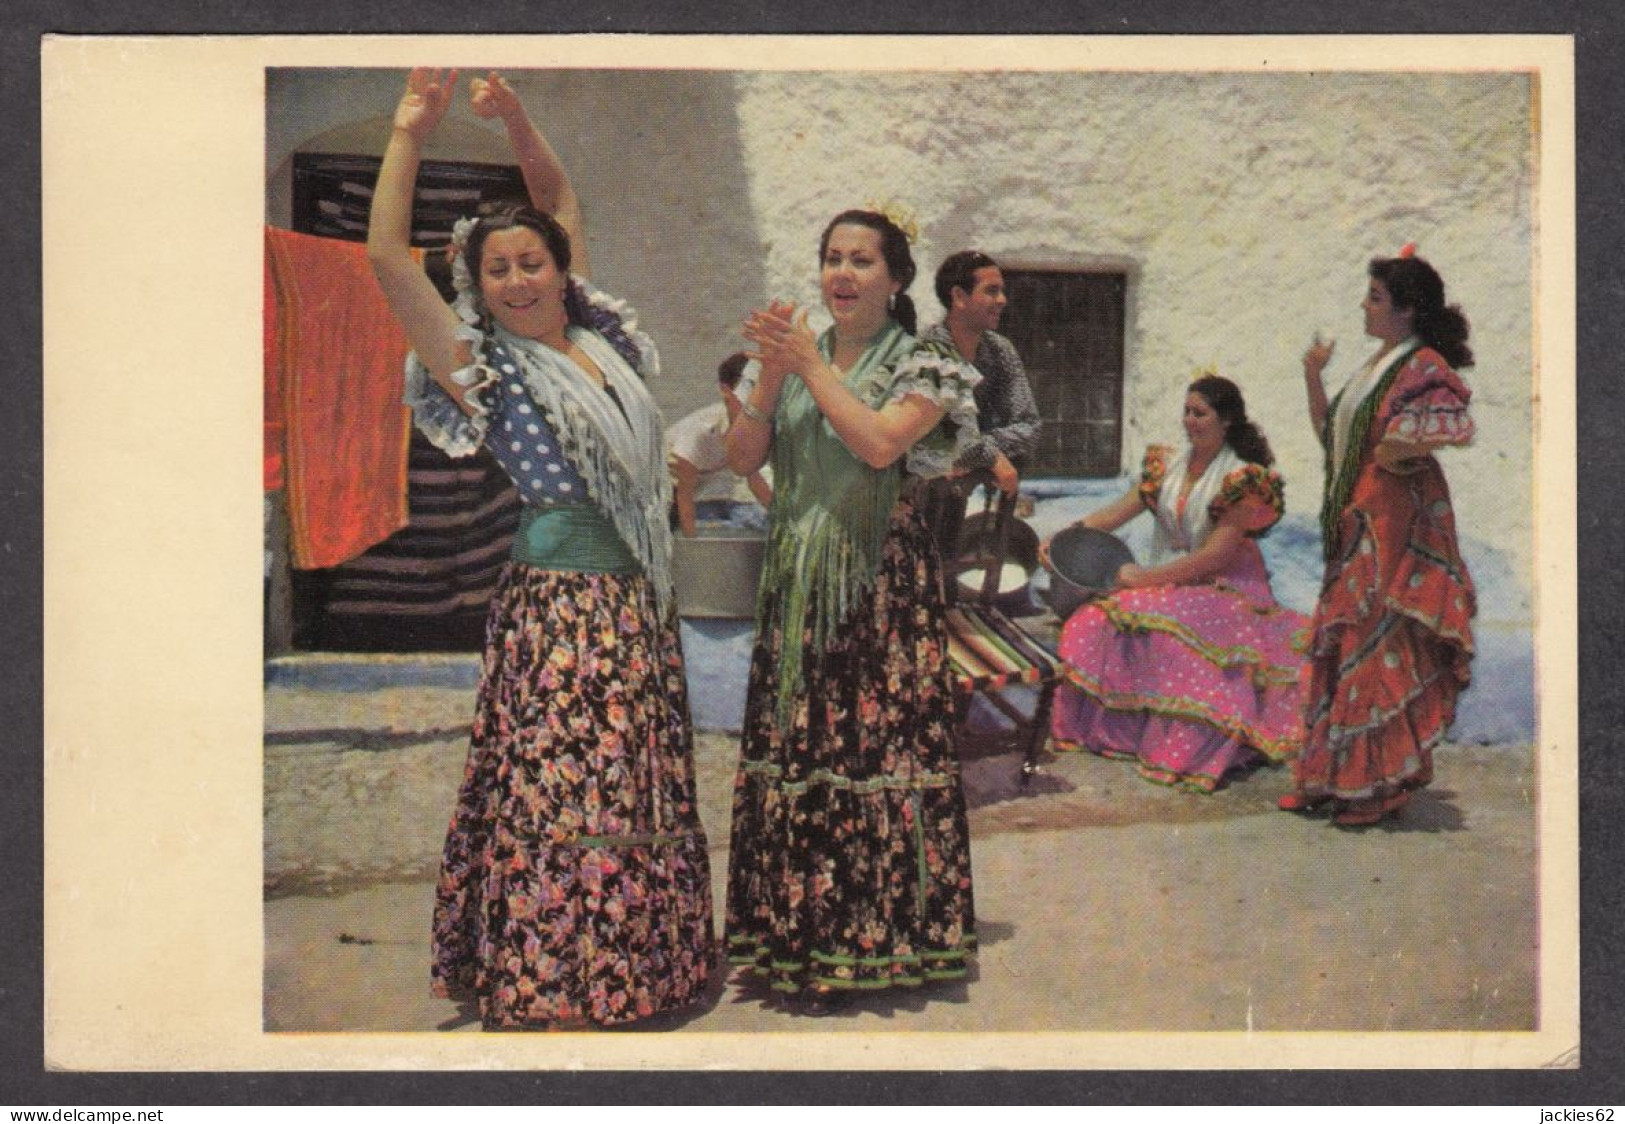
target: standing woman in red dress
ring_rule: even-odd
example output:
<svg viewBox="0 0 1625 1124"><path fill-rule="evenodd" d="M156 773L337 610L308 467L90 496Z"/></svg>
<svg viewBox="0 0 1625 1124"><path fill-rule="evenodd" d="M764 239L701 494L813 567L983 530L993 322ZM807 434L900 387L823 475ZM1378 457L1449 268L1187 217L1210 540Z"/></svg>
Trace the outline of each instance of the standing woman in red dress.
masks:
<svg viewBox="0 0 1625 1124"><path fill-rule="evenodd" d="M1469 684L1475 592L1458 546L1449 492L1436 450L1470 442L1474 429L1467 408L1471 393L1456 371L1472 365L1468 322L1457 306L1446 305L1443 281L1409 244L1397 256L1370 262L1364 329L1382 345L1329 402L1321 375L1333 348L1317 337L1303 358L1310 414L1326 450L1326 489L1321 516L1326 572L1314 617L1305 703L1306 742L1294 768L1295 789L1279 801L1285 810L1304 811L1330 802L1335 823L1349 828L1374 824L1405 806L1410 794L1432 780L1432 751L1454 720L1457 696Z"/></svg>

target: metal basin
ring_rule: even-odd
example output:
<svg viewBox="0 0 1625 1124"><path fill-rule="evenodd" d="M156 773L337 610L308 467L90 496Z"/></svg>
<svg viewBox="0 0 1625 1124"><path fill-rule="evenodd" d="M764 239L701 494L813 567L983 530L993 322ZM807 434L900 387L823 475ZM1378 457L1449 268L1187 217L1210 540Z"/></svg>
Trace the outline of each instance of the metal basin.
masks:
<svg viewBox="0 0 1625 1124"><path fill-rule="evenodd" d="M1134 561L1132 553L1122 541L1110 533L1073 525L1055 535L1050 542L1050 583L1047 597L1057 616L1064 620L1088 601L1111 590L1119 567Z"/></svg>
<svg viewBox="0 0 1625 1124"><path fill-rule="evenodd" d="M765 537L759 534L743 533L734 528L709 528L702 525L698 537L673 536L673 575L679 616L696 618L754 618L756 598L765 549Z"/></svg>
<svg viewBox="0 0 1625 1124"><path fill-rule="evenodd" d="M1030 580L1038 565L1037 557L1040 538L1032 527L1020 519L1012 518L1007 522L1002 553L997 542L997 518L991 511L967 516L961 528L957 544L955 568L959 570L956 581L958 600L973 601L982 597L988 566L1001 562L997 588L993 591L992 604L1009 616L1029 616L1033 609L1030 593Z"/></svg>

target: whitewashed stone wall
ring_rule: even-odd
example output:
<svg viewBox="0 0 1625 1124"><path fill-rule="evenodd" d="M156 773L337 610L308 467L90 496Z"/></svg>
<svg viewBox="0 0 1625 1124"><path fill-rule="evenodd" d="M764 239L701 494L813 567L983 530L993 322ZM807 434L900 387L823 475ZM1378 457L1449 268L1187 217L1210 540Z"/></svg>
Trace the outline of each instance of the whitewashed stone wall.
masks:
<svg viewBox="0 0 1625 1124"><path fill-rule="evenodd" d="M836 211L878 195L907 201L920 216L922 278L913 289L924 320L940 315L928 278L943 255L972 244L1013 265L1120 268L1129 273L1124 449L1129 460L1150 440L1180 440L1179 409L1192 369L1213 363L1244 386L1252 412L1272 439L1299 511L1318 504L1320 453L1306 419L1299 357L1315 329L1336 336L1338 364L1362 361L1374 344L1360 331L1366 260L1415 240L1471 319L1478 365L1469 372L1480 435L1473 449L1445 454L1464 528L1508 550L1523 588L1528 589L1531 533L1532 263L1532 88L1525 75L757 74L739 76L739 115L772 289L816 302L815 238Z"/></svg>
<svg viewBox="0 0 1625 1124"><path fill-rule="evenodd" d="M1368 354L1359 311L1366 259L1416 240L1471 319L1478 366L1469 371L1480 437L1472 449L1445 454L1464 529L1507 552L1516 586L1528 591L1531 545L1533 88L1526 74L1271 75L606 72L532 71L510 76L569 166L588 204L595 277L633 302L660 342L668 374L655 391L670 417L710 400L715 363L738 345L737 326L748 308L772 294L817 303L816 236L835 211L882 196L910 203L922 224L915 298L926 321L939 315L929 278L945 254L973 244L1016 266L1117 268L1129 273L1124 449L1132 460L1149 440L1179 440L1178 406L1193 368L1213 363L1240 382L1279 455L1297 512L1317 503L1321 460L1305 419L1298 357L1315 329L1335 335L1341 364ZM276 71L267 82L267 221L286 222L287 159L324 135L383 135L403 77L396 71ZM458 105L437 156L489 160L504 147L500 133Z"/></svg>

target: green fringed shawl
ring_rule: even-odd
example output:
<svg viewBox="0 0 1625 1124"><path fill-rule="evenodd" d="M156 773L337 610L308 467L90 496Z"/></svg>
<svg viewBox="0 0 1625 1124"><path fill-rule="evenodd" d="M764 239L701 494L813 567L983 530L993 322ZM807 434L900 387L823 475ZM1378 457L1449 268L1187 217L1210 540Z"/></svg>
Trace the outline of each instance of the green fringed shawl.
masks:
<svg viewBox="0 0 1625 1124"><path fill-rule="evenodd" d="M780 599L783 642L776 713L780 725L786 725L803 670L803 630L810 627L812 648L824 651L847 613L874 584L890 520L903 488L903 461L877 471L848 450L799 378L787 379L774 416L775 432L771 457L775 494L758 602L758 619L771 598ZM918 348L916 339L890 320L842 381L859 399L874 407L883 403L896 363ZM832 357L833 332L825 331L818 343L826 362ZM809 606L817 606L809 621Z"/></svg>
<svg viewBox="0 0 1625 1124"><path fill-rule="evenodd" d="M1360 472L1366 443L1377 412L1405 363L1423 345L1416 343L1401 351L1391 362L1370 393L1360 405L1353 418L1342 464L1333 465L1334 447L1333 430L1338 404L1348 387L1344 386L1329 404L1322 428L1326 486L1320 518L1323 544L1323 559L1330 564L1341 554L1340 530L1341 516L1351 496Z"/></svg>

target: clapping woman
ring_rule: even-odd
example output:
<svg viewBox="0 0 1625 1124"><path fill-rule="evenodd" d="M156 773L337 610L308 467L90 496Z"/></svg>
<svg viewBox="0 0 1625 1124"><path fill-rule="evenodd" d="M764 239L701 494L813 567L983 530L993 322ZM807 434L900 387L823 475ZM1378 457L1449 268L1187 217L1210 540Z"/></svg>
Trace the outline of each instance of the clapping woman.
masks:
<svg viewBox="0 0 1625 1124"><path fill-rule="evenodd" d="M946 474L977 433L972 389L979 376L945 348L918 343L908 288L916 270L904 226L877 210L853 210L837 215L819 239L821 292L833 326L816 337L795 307L777 302L752 315L745 330L760 359L760 374L740 390L744 405L729 434L731 467L743 475L771 461L775 485L733 809L726 926L728 957L785 996L807 998L815 1009L843 993L963 978L975 938L966 811L954 745L943 588L936 551L912 495L916 478Z"/></svg>

